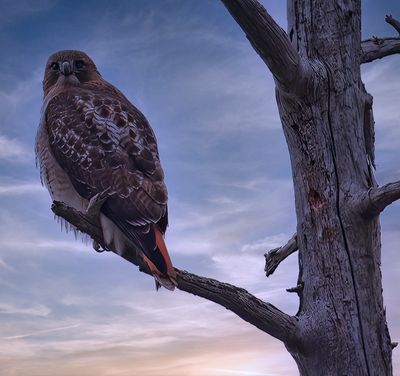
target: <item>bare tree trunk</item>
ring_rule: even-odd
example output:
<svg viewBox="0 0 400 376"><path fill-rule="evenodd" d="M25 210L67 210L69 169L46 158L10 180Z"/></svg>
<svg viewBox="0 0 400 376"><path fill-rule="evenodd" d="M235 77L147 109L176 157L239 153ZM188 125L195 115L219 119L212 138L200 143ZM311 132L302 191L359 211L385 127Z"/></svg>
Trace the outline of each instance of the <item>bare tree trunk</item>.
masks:
<svg viewBox="0 0 400 376"><path fill-rule="evenodd" d="M400 198L400 181L379 188L374 178L374 124L372 110L372 98L365 90L360 73L360 64L400 52L400 38L375 38L362 42L360 30L361 8L360 0L288 0L288 34L284 32L256 0L221 0L246 34L252 45L274 75L278 107L290 154L294 186L297 221L297 233L287 245L266 255L266 273L270 275L284 258L298 250L299 260L298 286L290 290L299 293L300 303L296 316L289 316L268 303L263 302L242 289L214 280L177 270L178 288L220 304L265 332L282 341L295 360L302 376L359 375L375 376L392 375L392 346L387 327L382 295L382 281L380 268L381 250L379 214L387 205ZM53 211L103 245L104 241L94 213L80 213L59 203L54 203ZM400 23L390 16L385 19L399 32ZM128 259L139 266L140 260Z"/></svg>
<svg viewBox="0 0 400 376"><path fill-rule="evenodd" d="M294 96L281 88L277 87L277 102L291 158L295 193L299 254L301 269L299 277L304 287L300 296L299 325L302 339L300 345L289 349L303 375L391 375L391 345L383 306L380 264L380 230L378 216L366 217L357 204L365 192L376 185L372 174L373 151L368 143L365 127L373 126L368 120L370 106L360 76L360 16L361 6L360 1L291 1L289 8L289 34L300 55L318 62L319 69L314 76L314 91L301 96Z"/></svg>
<svg viewBox="0 0 400 376"><path fill-rule="evenodd" d="M391 356L392 351L383 304L380 266L381 252L379 213L383 208L373 211L371 207L371 193L377 188L373 173L374 168L372 97L366 93L360 75L361 54L360 1L288 0L288 33L291 45L281 41L284 37L265 10L255 1L222 1L245 32L248 38L274 75L276 83L276 95L279 111L291 158L297 219L297 242L300 270L298 289L301 304L297 316L298 339L293 343L286 343L288 350L297 362L301 375L392 375ZM374 59L382 57L382 50L374 54Z"/></svg>

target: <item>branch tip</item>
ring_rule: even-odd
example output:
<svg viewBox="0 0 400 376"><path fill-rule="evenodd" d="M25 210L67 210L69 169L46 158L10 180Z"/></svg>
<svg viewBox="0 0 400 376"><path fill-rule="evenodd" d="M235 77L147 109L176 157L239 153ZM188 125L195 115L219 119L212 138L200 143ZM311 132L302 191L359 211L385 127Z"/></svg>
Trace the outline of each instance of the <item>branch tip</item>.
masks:
<svg viewBox="0 0 400 376"><path fill-rule="evenodd" d="M282 261L286 259L290 255L298 250L297 239L297 234L295 233L289 241L285 245L281 247L275 248L264 254L265 259L266 263L264 268L267 277L274 273L274 272Z"/></svg>
<svg viewBox="0 0 400 376"><path fill-rule="evenodd" d="M385 17L385 21L389 24L395 28L395 29L399 34L400 36L400 22L397 20L391 15L386 15Z"/></svg>
<svg viewBox="0 0 400 376"><path fill-rule="evenodd" d="M304 284L303 282L294 287L286 289L287 292L292 293L300 293L302 290L303 292Z"/></svg>

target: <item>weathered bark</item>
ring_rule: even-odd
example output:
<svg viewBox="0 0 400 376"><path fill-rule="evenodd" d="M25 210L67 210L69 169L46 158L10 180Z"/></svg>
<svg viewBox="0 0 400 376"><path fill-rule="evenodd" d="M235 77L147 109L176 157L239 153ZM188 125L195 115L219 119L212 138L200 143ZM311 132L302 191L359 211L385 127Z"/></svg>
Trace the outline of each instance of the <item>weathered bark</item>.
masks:
<svg viewBox="0 0 400 376"><path fill-rule="evenodd" d="M290 255L298 250L297 239L297 234L294 234L290 240L283 246L271 250L264 255L266 263L264 269L267 277L273 274L274 271L276 270L280 263Z"/></svg>
<svg viewBox="0 0 400 376"><path fill-rule="evenodd" d="M375 37L375 38L368 39L362 42L362 52L361 63L367 63L391 55L400 53L400 37L391 37L379 38Z"/></svg>
<svg viewBox="0 0 400 376"><path fill-rule="evenodd" d="M299 256L301 260L303 288L299 325L303 327L303 345L293 354L303 375L331 374L372 375L388 375L392 374L390 342L383 305L380 266L380 230L378 218L364 219L354 208L354 202L374 184L371 168L368 164L364 124L365 104L360 73L359 55L353 52L360 49L360 1L312 2L293 2L289 16L289 33L294 32L293 41L302 55L312 59L318 59L324 66L324 75L315 78L320 82L318 95L314 97L292 98L278 90L277 95L279 109L290 152L292 164L298 225Z"/></svg>
<svg viewBox="0 0 400 376"><path fill-rule="evenodd" d="M373 217L378 215L389 205L400 198L400 182L387 183L383 186L379 187L372 187L365 193L363 198L360 200L361 206L360 205L361 213L366 217Z"/></svg>
<svg viewBox="0 0 400 376"><path fill-rule="evenodd" d="M367 63L391 55L400 53L400 37L388 37L382 38L375 37L361 42L361 48L362 52L361 59L361 63ZM392 25L399 34L400 36L400 22L392 17L391 15L386 15L385 20L388 24Z"/></svg>
<svg viewBox="0 0 400 376"><path fill-rule="evenodd" d="M277 70L269 62L277 52L284 56L285 52L262 48L271 39L276 39L269 24L273 22L256 0L222 0L275 77L277 103L291 159L295 196L300 271L298 289L300 304L298 319L299 341L296 346L286 346L297 362L301 375L392 375L391 344L387 328L383 304L380 265L380 227L377 215L365 216L360 210L361 202L365 202L365 195L376 204L385 205L397 198L398 192L392 193L392 199L388 199L385 191L377 188L373 174L373 123L371 98L365 91L360 77L361 49L360 20L361 5L359 0L334 2L326 0L288 1L288 34L291 42L290 55L294 57L293 46L297 52L302 66L312 68L299 70L298 75L307 72L305 81L301 76L293 89L290 80L282 81L282 66ZM293 57L289 62L289 72L293 71ZM385 199L379 198L381 192Z"/></svg>
<svg viewBox="0 0 400 376"><path fill-rule="evenodd" d="M394 18L393 17L392 15L386 15L385 20L386 22L395 28L395 29L398 33L400 36L400 22Z"/></svg>

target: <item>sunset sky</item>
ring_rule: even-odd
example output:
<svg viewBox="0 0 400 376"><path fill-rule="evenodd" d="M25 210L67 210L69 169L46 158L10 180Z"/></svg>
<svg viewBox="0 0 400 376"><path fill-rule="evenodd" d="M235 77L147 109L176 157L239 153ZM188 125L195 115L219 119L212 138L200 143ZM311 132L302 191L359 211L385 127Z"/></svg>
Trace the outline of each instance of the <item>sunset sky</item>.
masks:
<svg viewBox="0 0 400 376"><path fill-rule="evenodd" d="M166 238L173 262L179 268L241 286L290 314L296 314L298 298L284 290L297 284L297 256L290 256L268 280L264 273L264 252L285 243L295 231L296 224L289 158L276 107L272 77L237 25L218 0L134 0L114 1L0 0L0 252L0 375L6 376L294 376L298 374L296 365L281 343L215 304L183 292L155 291L153 280L113 253L97 254L91 247L63 231L53 217L47 191L41 187L34 159L33 148L42 99L41 81L47 56L60 49L81 49L93 58L104 78L119 88L147 117L156 133L169 192L170 226ZM363 80L375 98L377 179L380 184L400 179L400 59L397 55L362 66ZM400 296L397 284L400 276L400 203L395 203L382 214L382 267L385 304L392 341L400 341ZM393 0L363 1L363 37L396 35L395 30L384 22L385 13L400 18L400 2ZM286 30L286 1L264 0L263 4L279 24ZM398 347L393 353L394 375L400 376L400 351Z"/></svg>

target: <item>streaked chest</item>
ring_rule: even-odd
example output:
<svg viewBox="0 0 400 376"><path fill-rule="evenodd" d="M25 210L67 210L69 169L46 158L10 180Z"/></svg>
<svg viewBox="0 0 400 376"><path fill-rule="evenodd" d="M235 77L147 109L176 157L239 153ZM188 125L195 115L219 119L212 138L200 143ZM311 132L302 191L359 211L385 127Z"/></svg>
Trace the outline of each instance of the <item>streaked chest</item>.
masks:
<svg viewBox="0 0 400 376"><path fill-rule="evenodd" d="M36 138L36 154L37 160L40 170L40 174L42 182L48 190L53 201L54 200L61 201L73 207L78 210L85 210L88 204L88 201L79 195L73 186L69 177L56 160L52 153L48 135L43 116L40 122Z"/></svg>

